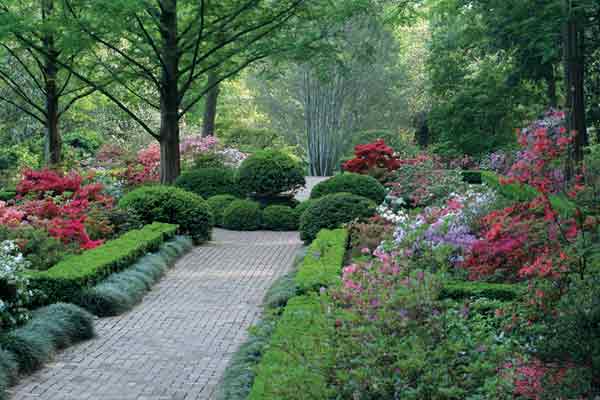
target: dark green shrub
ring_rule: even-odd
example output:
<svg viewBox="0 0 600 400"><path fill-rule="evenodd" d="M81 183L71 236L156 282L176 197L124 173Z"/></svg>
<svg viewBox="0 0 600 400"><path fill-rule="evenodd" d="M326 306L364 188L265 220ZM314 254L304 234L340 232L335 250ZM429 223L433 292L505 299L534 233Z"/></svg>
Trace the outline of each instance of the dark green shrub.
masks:
<svg viewBox="0 0 600 400"><path fill-rule="evenodd" d="M237 195L239 191L237 185L234 170L225 168L205 168L201 169L195 169L189 170L180 175L176 181L176 186L193 193L195 193L206 199L213 196L226 194Z"/></svg>
<svg viewBox="0 0 600 400"><path fill-rule="evenodd" d="M463 181L470 184L482 184L483 182L482 178L481 171L461 171Z"/></svg>
<svg viewBox="0 0 600 400"><path fill-rule="evenodd" d="M19 367L19 373L28 374L40 369L52 356L54 351L52 338L44 332L32 331L25 327L6 333L0 337L0 347L12 353L16 360Z"/></svg>
<svg viewBox="0 0 600 400"><path fill-rule="evenodd" d="M376 204L372 201L364 197L346 193L336 193L321 198L310 206L301 216L300 221L299 228L302 240L309 243L316 238L320 230L325 229L332 229L339 228L342 224L350 222L356 219L367 218L372 217L376 211Z"/></svg>
<svg viewBox="0 0 600 400"><path fill-rule="evenodd" d="M280 136L275 132L267 129L261 128L236 127L227 131L224 135L224 144L238 148L243 147L249 147L257 149L263 149L274 146L280 139Z"/></svg>
<svg viewBox="0 0 600 400"><path fill-rule="evenodd" d="M23 255L30 263L30 269L37 270L46 270L61 260L69 249L59 240L50 236L46 229L40 229L29 226L23 226L15 229L9 229L4 227L0 227L0 241L5 240L14 240L19 246Z"/></svg>
<svg viewBox="0 0 600 400"><path fill-rule="evenodd" d="M300 164L287 155L281 152L266 150L257 153L244 160L239 170L239 185L243 192L260 197L274 196L281 193L296 191L305 185L304 172Z"/></svg>
<svg viewBox="0 0 600 400"><path fill-rule="evenodd" d="M382 203L385 198L385 189L381 183L371 176L351 173L343 173L335 176L319 183L311 190L311 199L316 199L331 194L345 192L368 198L378 204Z"/></svg>
<svg viewBox="0 0 600 400"><path fill-rule="evenodd" d="M216 226L223 226L223 216L225 209L235 201L239 199L232 195L217 195L212 197L208 198L207 202L212 212Z"/></svg>
<svg viewBox="0 0 600 400"><path fill-rule="evenodd" d="M2 399L3 392L5 388L15 383L18 377L18 364L16 360L14 355L10 352L1 348L0 349L0 399Z"/></svg>
<svg viewBox="0 0 600 400"><path fill-rule="evenodd" d="M15 199L16 195L17 195L16 191L12 190L0 190L0 201L9 201Z"/></svg>
<svg viewBox="0 0 600 400"><path fill-rule="evenodd" d="M142 230L133 230L116 239L107 242L101 246L75 255L70 255L51 268L46 271L32 271L28 273L32 289L38 290L45 295L39 302L46 304L61 301L69 302L76 301L79 297L82 290L97 283L112 273L123 270L145 254L156 249L166 240L174 236L177 229L176 225L157 223L145 226Z"/></svg>
<svg viewBox="0 0 600 400"><path fill-rule="evenodd" d="M298 217L293 208L285 206L273 205L264 209L263 214L263 225L267 230L282 231L292 231L298 229Z"/></svg>
<svg viewBox="0 0 600 400"><path fill-rule="evenodd" d="M456 300L479 298L484 298L505 301L511 301L519 298L525 292L522 286L514 284L503 284L480 282L456 281L451 281L444 284L440 293L440 297Z"/></svg>
<svg viewBox="0 0 600 400"><path fill-rule="evenodd" d="M223 216L223 224L225 228L233 230L248 231L257 230L261 228L262 212L259 203L248 200L236 200L229 205L225 210Z"/></svg>
<svg viewBox="0 0 600 400"><path fill-rule="evenodd" d="M87 155L92 155L96 153L103 144L103 140L101 135L96 132L89 130L79 130L75 131L68 132L62 135L62 140L64 144L72 147Z"/></svg>
<svg viewBox="0 0 600 400"><path fill-rule="evenodd" d="M294 209L296 213L299 221L303 213L313 204L317 201L317 199L309 200L311 199L300 202Z"/></svg>
<svg viewBox="0 0 600 400"><path fill-rule="evenodd" d="M203 153L198 156L194 159L194 164L193 169L215 168L225 168L225 162L223 156L220 154L212 152L207 153Z"/></svg>
<svg viewBox="0 0 600 400"><path fill-rule="evenodd" d="M213 217L206 202L198 195L179 188L166 186L148 186L134 190L123 197L119 203L120 208L134 210L144 223L151 223L155 221L169 223L178 224L181 233L191 236L195 242L199 243L210 240L213 224Z"/></svg>

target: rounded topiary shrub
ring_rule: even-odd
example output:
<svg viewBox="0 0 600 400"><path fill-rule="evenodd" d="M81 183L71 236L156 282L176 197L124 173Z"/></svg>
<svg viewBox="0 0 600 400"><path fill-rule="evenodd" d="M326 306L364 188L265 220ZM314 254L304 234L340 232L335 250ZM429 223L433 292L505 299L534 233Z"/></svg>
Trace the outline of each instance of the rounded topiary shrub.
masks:
<svg viewBox="0 0 600 400"><path fill-rule="evenodd" d="M176 224L180 225L180 231L185 234L190 235L196 243L206 241L210 239L213 223L213 217L208 205L199 195L175 187L158 185L138 188L125 195L119 202L119 207L123 209L131 209L146 225L155 221Z"/></svg>
<svg viewBox="0 0 600 400"><path fill-rule="evenodd" d="M321 229L330 229L339 228L342 224L350 222L358 218L368 218L373 216L376 211L376 204L371 200L364 197L348 193L337 193L329 195L323 197L311 204L303 213L300 218L299 231L300 229L301 239L308 243L313 240Z"/></svg>
<svg viewBox="0 0 600 400"><path fill-rule="evenodd" d="M311 199L300 202L294 209L294 210L297 216L299 222L301 215L314 203L319 200L318 199Z"/></svg>
<svg viewBox="0 0 600 400"><path fill-rule="evenodd" d="M279 196L259 197L253 197L252 199L260 203L262 208L266 208L266 207L275 205L282 206L286 206L291 208L295 208L300 202L292 196L284 195Z"/></svg>
<svg viewBox="0 0 600 400"><path fill-rule="evenodd" d="M223 226L228 229L234 230L245 231L259 230L261 226L262 216L262 211L259 203L248 200L236 200L229 205L225 210L223 216Z"/></svg>
<svg viewBox="0 0 600 400"><path fill-rule="evenodd" d="M263 197L274 196L280 193L296 191L305 185L304 171L300 164L293 160L290 156L278 151L265 150L257 153L244 160L239 169L239 184L244 193L253 195L257 197Z"/></svg>
<svg viewBox="0 0 600 400"><path fill-rule="evenodd" d="M202 168L189 170L181 174L176 181L176 186L199 195L206 199L216 195L229 194L234 195L238 194L238 189L234 170L226 168Z"/></svg>
<svg viewBox="0 0 600 400"><path fill-rule="evenodd" d="M232 195L224 195L218 195L208 198L207 202L212 212L216 226L223 226L223 217L224 211L235 201L239 199Z"/></svg>
<svg viewBox="0 0 600 400"><path fill-rule="evenodd" d="M385 189L381 183L371 176L351 173L343 173L326 180L319 183L311 190L311 199L316 199L331 194L345 192L368 198L380 205L385 200Z"/></svg>
<svg viewBox="0 0 600 400"><path fill-rule="evenodd" d="M282 231L292 231L298 229L298 216L295 210L291 207L278 205L274 205L265 208L263 211L263 225L267 230Z"/></svg>

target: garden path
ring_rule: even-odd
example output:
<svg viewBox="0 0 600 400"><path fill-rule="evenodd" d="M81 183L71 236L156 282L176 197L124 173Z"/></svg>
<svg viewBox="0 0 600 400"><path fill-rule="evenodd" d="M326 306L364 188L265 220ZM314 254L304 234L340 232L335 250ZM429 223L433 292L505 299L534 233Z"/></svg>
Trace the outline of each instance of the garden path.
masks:
<svg viewBox="0 0 600 400"><path fill-rule="evenodd" d="M213 399L216 386L231 356L246 338L247 330L260 316L262 299L274 280L290 269L295 255L301 244L297 232L236 232L216 230L212 242L188 253L144 299L142 303L131 311L119 317L97 320L97 338L73 347L57 355L54 362L38 373L23 379L20 384L12 389L12 400L196 400Z"/></svg>

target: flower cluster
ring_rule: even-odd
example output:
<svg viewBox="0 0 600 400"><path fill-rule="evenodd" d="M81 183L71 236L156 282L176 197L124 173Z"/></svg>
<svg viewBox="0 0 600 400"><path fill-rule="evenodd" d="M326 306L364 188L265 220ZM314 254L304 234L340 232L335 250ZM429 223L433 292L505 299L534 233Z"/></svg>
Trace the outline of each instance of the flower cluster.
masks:
<svg viewBox="0 0 600 400"><path fill-rule="evenodd" d="M29 283L27 278L24 277L23 272L28 266L28 262L23 257L17 244L12 241L4 241L0 243L0 329L6 328L23 322L28 319L29 315L27 308L32 299L33 293L28 287Z"/></svg>

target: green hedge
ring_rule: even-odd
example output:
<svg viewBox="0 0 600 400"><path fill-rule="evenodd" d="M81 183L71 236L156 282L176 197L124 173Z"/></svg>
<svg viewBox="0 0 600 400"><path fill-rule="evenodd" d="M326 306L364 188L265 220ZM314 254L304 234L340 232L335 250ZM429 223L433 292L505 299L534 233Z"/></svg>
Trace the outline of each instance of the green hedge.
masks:
<svg viewBox="0 0 600 400"><path fill-rule="evenodd" d="M320 231L316 238L311 244L295 278L298 288L301 293L306 293L312 291L317 291L322 287L327 287L339 282L349 238L347 230L343 229L325 230Z"/></svg>
<svg viewBox="0 0 600 400"><path fill-rule="evenodd" d="M539 192L531 186L517 183L507 184L500 184L500 176L490 171L482 171L481 175L483 182L500 193L500 194L508 199L519 202L531 201L532 200L539 196ZM564 216L574 216L576 208L573 203L563 196L557 195L549 195L550 201L555 210L560 214Z"/></svg>
<svg viewBox="0 0 600 400"><path fill-rule="evenodd" d="M371 176L352 173L343 173L332 177L326 180L322 181L315 185L311 191L310 198L317 199L331 194L340 193L349 193L367 198L375 202L377 205L383 202L386 194L384 186L376 179Z"/></svg>
<svg viewBox="0 0 600 400"><path fill-rule="evenodd" d="M296 211L290 207L278 205L267 206L263 211L263 217L262 219L263 225L266 229L276 231L294 231L298 229L298 225L299 223Z"/></svg>
<svg viewBox="0 0 600 400"><path fill-rule="evenodd" d="M248 400L305 400L330 399L334 394L328 386L327 375L334 362L335 348L333 344L334 328L325 311L326 305L321 303L328 300L323 296L322 300L315 295L295 297L289 301L280 320L277 325L268 349L259 363L255 380Z"/></svg>
<svg viewBox="0 0 600 400"><path fill-rule="evenodd" d="M202 168L200 169L191 169L181 174L176 181L176 186L188 191L195 193L205 199L218 195L222 195L227 194L236 196L240 195L234 170L227 168Z"/></svg>
<svg viewBox="0 0 600 400"><path fill-rule="evenodd" d="M494 300L509 301L516 300L525 293L525 288L517 284L501 284L480 282L451 281L444 284L441 290L440 297L449 299L458 300L473 298L485 298Z"/></svg>
<svg viewBox="0 0 600 400"><path fill-rule="evenodd" d="M40 303L45 304L64 301L71 302L78 298L82 289L93 286L112 273L120 271L129 266L146 253L156 250L166 240L175 236L178 226L164 223L154 223L137 230L130 231L118 238L107 242L103 245L80 254L68 256L53 267L45 271L31 271L27 274L31 280L32 289L39 290L44 294L44 298L40 299Z"/></svg>
<svg viewBox="0 0 600 400"><path fill-rule="evenodd" d="M223 227L230 230L247 231L251 231L260 230L262 223L262 211L259 203L249 200L236 200L229 205L223 212Z"/></svg>

